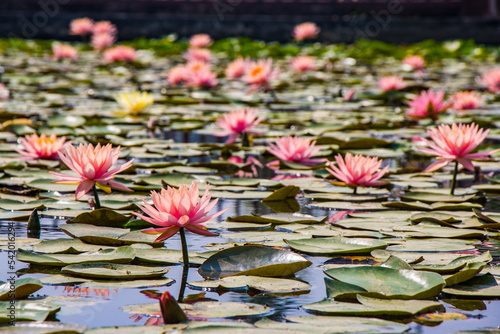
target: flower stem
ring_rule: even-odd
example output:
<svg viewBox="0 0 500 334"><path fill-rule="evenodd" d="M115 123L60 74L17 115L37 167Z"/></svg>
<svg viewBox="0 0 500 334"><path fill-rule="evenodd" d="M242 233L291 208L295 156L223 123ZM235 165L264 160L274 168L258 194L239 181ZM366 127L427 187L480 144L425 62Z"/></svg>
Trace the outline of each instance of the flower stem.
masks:
<svg viewBox="0 0 500 334"><path fill-rule="evenodd" d="M95 209L100 209L101 207L100 201L99 198L97 191L96 185L94 184L93 188L93 192L95 205Z"/></svg>
<svg viewBox="0 0 500 334"><path fill-rule="evenodd" d="M180 236L182 248L183 262L183 269L181 285L179 293L178 300L180 302L182 302L187 281L187 279L189 268L189 258L187 245L184 228L181 228L179 232L180 232Z"/></svg>
<svg viewBox="0 0 500 334"><path fill-rule="evenodd" d="M455 161L455 165L454 170L452 181L450 195L454 196L454 192L456 185L456 179L458 171L458 161Z"/></svg>
<svg viewBox="0 0 500 334"><path fill-rule="evenodd" d="M354 187L353 194L357 194L357 187Z"/></svg>
<svg viewBox="0 0 500 334"><path fill-rule="evenodd" d="M181 242L182 246L183 264L185 268L189 268L189 261L187 244L185 235L185 231L183 227L179 230L180 234Z"/></svg>

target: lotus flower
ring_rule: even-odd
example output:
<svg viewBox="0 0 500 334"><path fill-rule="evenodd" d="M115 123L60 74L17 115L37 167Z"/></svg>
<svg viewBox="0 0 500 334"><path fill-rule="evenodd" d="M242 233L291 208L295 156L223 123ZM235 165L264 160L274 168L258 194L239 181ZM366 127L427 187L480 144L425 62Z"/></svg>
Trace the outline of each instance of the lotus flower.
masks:
<svg viewBox="0 0 500 334"><path fill-rule="evenodd" d="M431 172L439 169L449 164L450 162L455 161L455 168L451 188L451 195L453 195L456 183L456 179L458 164L471 171L475 171L471 160L476 159L482 159L493 153L500 151L500 149L483 152L471 153L485 139L489 132L489 129L485 130L477 128L479 126L473 123L469 125L460 124L458 125L454 124L450 127L449 125L442 124L437 128L433 128L427 131L428 135L432 138L432 142L424 138L424 142L430 147L417 147L418 151L438 156L438 160L427 167L423 172Z"/></svg>
<svg viewBox="0 0 500 334"><path fill-rule="evenodd" d="M293 36L296 40L301 41L305 39L311 39L316 38L320 31L320 29L315 23L309 22L305 22L294 27Z"/></svg>
<svg viewBox="0 0 500 334"><path fill-rule="evenodd" d="M183 65L176 65L169 70L167 74L167 79L166 79L169 84L173 86L176 86L187 80L187 76L188 72L185 66Z"/></svg>
<svg viewBox="0 0 500 334"><path fill-rule="evenodd" d="M23 150L15 150L24 156L28 159L59 159L58 152L65 148L66 145L70 145L70 142L66 142L66 137L62 137L58 138L54 133L48 138L44 133L40 137L36 134L31 134L33 135L28 135L24 138L19 139L20 144L23 146Z"/></svg>
<svg viewBox="0 0 500 334"><path fill-rule="evenodd" d="M133 92L131 93L121 93L116 96L115 99L122 108L125 111L132 114L137 114L139 113L154 103L154 95L147 92Z"/></svg>
<svg viewBox="0 0 500 334"><path fill-rule="evenodd" d="M195 48L191 48L187 50L187 52L183 54L183 56L188 62L191 61L197 61L210 62L212 59L212 55L211 51L207 49Z"/></svg>
<svg viewBox="0 0 500 334"><path fill-rule="evenodd" d="M251 85L250 88L252 91L257 89L261 87L265 90L269 90L270 86L270 82L278 77L279 71L277 68L273 69L273 62L271 58L266 59L268 60L251 61L248 65L242 78L243 81Z"/></svg>
<svg viewBox="0 0 500 334"><path fill-rule="evenodd" d="M192 48L205 48L210 46L213 42L212 38L207 34L195 34L190 38L189 43Z"/></svg>
<svg viewBox="0 0 500 334"><path fill-rule="evenodd" d="M92 30L93 34L106 34L113 35L113 36L117 34L117 30L116 26L109 21L97 21L99 22L95 22L95 23Z"/></svg>
<svg viewBox="0 0 500 334"><path fill-rule="evenodd" d="M58 152L60 159L74 172L79 176L74 176L53 172L49 172L60 180L51 181L54 183L63 184L78 184L75 195L77 201L89 191L96 186L109 193L112 188L128 191L132 191L131 189L113 180L115 175L129 168L132 164L133 160L127 162L121 166L109 169L115 164L119 157L120 151L120 147L113 150L111 144L103 146L99 144L95 147L91 144L81 144L76 148L71 145L66 146L64 150ZM96 205L99 207L98 199L96 197Z"/></svg>
<svg viewBox="0 0 500 334"><path fill-rule="evenodd" d="M458 110L477 109L483 102L483 98L478 93L474 92L466 91L458 92L454 94L451 98L451 104L453 109Z"/></svg>
<svg viewBox="0 0 500 334"><path fill-rule="evenodd" d="M93 31L94 21L86 17L85 18L81 18L72 20L70 24L70 34L73 35L86 35Z"/></svg>
<svg viewBox="0 0 500 334"><path fill-rule="evenodd" d="M360 155L353 156L350 152L345 154L345 161L339 153L335 158L338 166L337 168L332 162L329 162L331 169L327 168L330 173L338 179L342 181L344 185L355 188L355 192L358 186L378 186L386 184L388 182L376 181L383 176L389 167L388 165L379 171L382 161L375 157L371 158Z"/></svg>
<svg viewBox="0 0 500 334"><path fill-rule="evenodd" d="M187 75L186 73L187 79L187 85L196 87L209 88L216 86L218 83L217 77L217 73L211 71L209 67L199 70L193 71L189 71L189 66Z"/></svg>
<svg viewBox="0 0 500 334"><path fill-rule="evenodd" d="M397 76L386 76L381 78L377 81L379 88L386 92L400 90L406 87L406 84L404 83L402 78Z"/></svg>
<svg viewBox="0 0 500 334"><path fill-rule="evenodd" d="M112 48L111 48L104 51L103 56L105 62L126 61L134 61L136 57L136 51L134 48L127 46L117 46Z"/></svg>
<svg viewBox="0 0 500 334"><path fill-rule="evenodd" d="M315 59L313 57L309 56L300 56L293 58L290 63L290 65L293 71L298 72L303 72L310 71L316 69Z"/></svg>
<svg viewBox="0 0 500 334"><path fill-rule="evenodd" d="M425 61L422 56L418 55L412 55L405 57L402 62L403 64L407 66L412 70L422 71L425 66Z"/></svg>
<svg viewBox="0 0 500 334"><path fill-rule="evenodd" d="M230 112L218 118L216 122L218 126L227 131L215 134L217 136L230 136L226 142L228 144L234 142L238 136L245 133L254 134L259 134L259 133L251 131L251 128L260 123L264 118L257 118L258 110L251 108L246 108L244 109Z"/></svg>
<svg viewBox="0 0 500 334"><path fill-rule="evenodd" d="M113 35L106 33L102 33L100 34L96 34L92 35L91 39L91 43L93 47L96 51L100 51L106 48L111 46L115 43L116 39L117 38Z"/></svg>
<svg viewBox="0 0 500 334"><path fill-rule="evenodd" d="M277 138L275 144L271 143L269 145L268 151L280 159L284 161L294 162L310 166L325 161L325 159L312 159L310 158L320 151L320 147L315 147L315 141L311 141L311 139L297 137L287 136L283 137Z"/></svg>
<svg viewBox="0 0 500 334"><path fill-rule="evenodd" d="M482 75L482 83L487 86L488 90L492 92L496 93L500 91L500 68L496 68L490 70Z"/></svg>
<svg viewBox="0 0 500 334"><path fill-rule="evenodd" d="M156 234L162 233L156 240L156 242L166 240L178 232L182 227L194 233L207 236L214 236L218 234L209 232L203 223L219 216L230 208L219 211L211 215L207 215L215 206L218 200L218 198L210 202L211 196L208 185L201 199L199 197L199 188L194 180L189 189L185 185L181 185L178 190L172 187L164 188L158 193L152 190L151 195L154 207L149 204L143 199L144 205L138 207L146 214L134 213L138 217L150 223L162 227L160 228L155 228L144 231L145 233Z"/></svg>
<svg viewBox="0 0 500 334"><path fill-rule="evenodd" d="M53 43L52 48L53 53L53 57L57 60L65 59L76 60L78 57L78 53L77 49L70 45L69 44Z"/></svg>
<svg viewBox="0 0 500 334"><path fill-rule="evenodd" d="M430 118L436 120L439 116L439 114L444 112L449 106L443 101L444 96L444 92L440 90L435 93L430 88L427 92L423 91L410 102L407 104L412 108L407 110L406 115L409 117L416 119L421 119Z"/></svg>
<svg viewBox="0 0 500 334"><path fill-rule="evenodd" d="M423 172L431 172L439 169L447 165L452 161L456 161L470 171L474 171L474 167L471 160L476 159L481 159L500 150L500 149L483 152L471 153L486 137L489 133L489 129L485 130L477 128L479 126L473 123L469 125L459 124L454 124L450 127L449 125L442 124L437 128L433 128L427 131L432 141L425 139L423 140L430 148L416 147L419 151L437 156L441 158L426 168Z"/></svg>
<svg viewBox="0 0 500 334"><path fill-rule="evenodd" d="M225 70L225 75L227 79L235 79L239 78L243 76L247 67L249 64L249 60L241 57L239 57L231 62L227 67Z"/></svg>

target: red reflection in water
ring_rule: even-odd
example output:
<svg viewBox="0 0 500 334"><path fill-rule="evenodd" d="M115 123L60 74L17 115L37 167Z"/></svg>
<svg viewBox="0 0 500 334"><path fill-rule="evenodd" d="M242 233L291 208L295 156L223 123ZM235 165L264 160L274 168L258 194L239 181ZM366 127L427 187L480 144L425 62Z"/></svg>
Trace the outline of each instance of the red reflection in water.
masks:
<svg viewBox="0 0 500 334"><path fill-rule="evenodd" d="M69 297L99 297L102 299L109 300L110 294L110 289L106 289L102 288L101 289L95 288L83 288L68 286L64 286L62 293ZM112 293L118 293L118 289L112 289ZM58 286L53 288L57 291Z"/></svg>

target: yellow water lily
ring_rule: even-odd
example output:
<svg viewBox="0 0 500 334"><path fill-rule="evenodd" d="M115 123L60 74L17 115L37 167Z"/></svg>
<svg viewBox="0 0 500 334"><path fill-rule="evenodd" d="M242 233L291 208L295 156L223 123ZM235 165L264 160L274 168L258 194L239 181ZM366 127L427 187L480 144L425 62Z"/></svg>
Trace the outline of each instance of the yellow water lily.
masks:
<svg viewBox="0 0 500 334"><path fill-rule="evenodd" d="M120 93L115 97L115 99L125 112L133 114L137 114L141 112L149 106L154 103L154 98L153 94L146 92L139 92L135 92L127 93L128 92Z"/></svg>

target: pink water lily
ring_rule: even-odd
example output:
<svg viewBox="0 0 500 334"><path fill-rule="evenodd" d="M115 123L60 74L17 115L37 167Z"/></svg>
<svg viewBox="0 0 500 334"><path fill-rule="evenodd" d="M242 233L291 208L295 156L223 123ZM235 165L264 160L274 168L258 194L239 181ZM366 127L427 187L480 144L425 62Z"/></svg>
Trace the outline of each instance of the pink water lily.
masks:
<svg viewBox="0 0 500 334"><path fill-rule="evenodd" d="M316 38L320 31L320 29L315 23L311 22L305 22L295 26L293 32L293 36L296 40L301 41L305 39L311 39Z"/></svg>
<svg viewBox="0 0 500 334"><path fill-rule="evenodd" d="M452 108L456 110L465 110L478 108L483 103L483 99L480 94L473 91L461 91L463 92L458 92L453 95L450 100L452 105Z"/></svg>
<svg viewBox="0 0 500 334"><path fill-rule="evenodd" d="M420 95L415 96L413 100L407 103L410 107L410 109L407 109L406 115L411 118L419 120L420 119L430 118L435 120L438 119L440 113L443 113L449 107L447 103L444 102L444 92L441 90L434 92L431 88L427 91L422 91Z"/></svg>
<svg viewBox="0 0 500 334"><path fill-rule="evenodd" d="M250 90L254 91L261 87L266 91L270 89L270 84L272 80L276 79L279 75L279 68L273 68L273 61L270 57L266 60L260 59L262 60L254 61L249 62L245 69L245 73L242 79L246 83L250 84Z"/></svg>
<svg viewBox="0 0 500 334"><path fill-rule="evenodd" d="M313 57L309 56L300 56L293 58L290 63L290 66L293 71L298 72L305 72L310 71L316 69L316 65L315 60Z"/></svg>
<svg viewBox="0 0 500 334"><path fill-rule="evenodd" d="M63 149L72 142L66 142L66 137L62 137L58 138L54 133L49 137L42 133L40 137L36 134L32 134L19 139L19 141L23 148L23 150L15 150L19 153L23 155L27 159L59 159L58 152Z"/></svg>
<svg viewBox="0 0 500 334"><path fill-rule="evenodd" d="M216 136L229 136L226 142L227 144L234 142L238 136L245 133L252 134L260 134L250 129L260 123L264 119L260 117L258 119L258 110L253 108L246 108L240 110L234 111L227 113L220 117L216 120L216 124L226 131L213 134Z"/></svg>
<svg viewBox="0 0 500 334"><path fill-rule="evenodd" d="M403 65L406 65L410 67L410 69L418 71L422 71L425 66L425 61L422 56L418 55L409 55L402 60Z"/></svg>
<svg viewBox="0 0 500 334"><path fill-rule="evenodd" d="M86 17L72 20L70 23L70 34L73 35L85 35L91 33L93 29L94 23L94 21Z"/></svg>
<svg viewBox="0 0 500 334"><path fill-rule="evenodd" d="M133 191L119 182L112 181L116 174L125 170L132 165L133 159L118 167L111 168L118 160L120 152L120 147L113 150L111 143L103 147L99 144L95 147L91 144L81 144L76 148L71 145L66 146L64 150L58 152L60 159L74 172L79 176L74 176L53 172L49 172L59 179L51 182L61 184L78 184L75 195L77 200L83 196L95 186L107 192L111 192L111 188L127 191Z"/></svg>
<svg viewBox="0 0 500 334"><path fill-rule="evenodd" d="M484 73L481 78L482 83L486 86L487 86L488 90L494 93L496 93L500 92L500 68L494 68Z"/></svg>
<svg viewBox="0 0 500 334"><path fill-rule="evenodd" d="M166 240L178 232L183 228L197 234L208 236L214 236L218 234L209 231L202 223L219 216L230 208L227 208L210 215L208 214L215 206L219 199L211 200L211 196L208 185L201 199L199 197L199 188L194 180L189 189L185 185L181 185L178 190L171 187L163 188L160 193L152 190L151 195L154 207L144 200L144 206L138 206L145 214L133 212L136 216L150 223L162 227L149 229L144 231L145 233L156 234L162 233L156 240L156 242Z"/></svg>
<svg viewBox="0 0 500 334"><path fill-rule="evenodd" d="M386 184L387 182L378 181L385 173L389 167L388 165L379 171L382 161L375 157L371 158L360 155L353 156L350 152L345 154L345 161L340 154L335 157L338 167L331 162L329 162L331 169L327 168L330 173L338 179L342 181L344 185L352 187L365 186L378 186Z"/></svg>
<svg viewBox="0 0 500 334"><path fill-rule="evenodd" d="M207 34L195 34L189 39L189 43L191 47L196 48L205 48L210 46L213 42L212 38Z"/></svg>
<svg viewBox="0 0 500 334"><path fill-rule="evenodd" d="M268 151L280 159L280 160L298 163L311 166L325 161L325 159L312 159L311 157L318 153L320 151L320 147L315 147L316 141L311 141L311 139L297 137L287 136L283 137L277 138L275 144L269 143Z"/></svg>
<svg viewBox="0 0 500 334"><path fill-rule="evenodd" d="M478 125L473 123L469 125L461 124L454 124L450 127L449 125L442 124L437 128L429 129L427 132L432 141L425 139L424 140L428 147L416 147L419 151L437 156L440 158L426 168L423 172L431 172L439 169L447 165L452 161L456 161L470 171L474 171L474 167L471 160L485 158L491 154L499 151L500 149L482 152L471 153L485 139L489 132L489 129L485 130L479 129Z"/></svg>
<svg viewBox="0 0 500 334"><path fill-rule="evenodd" d="M377 83L380 89L381 88L384 92L395 91L400 90L406 87L406 85L401 77L395 76L387 76L380 78Z"/></svg>

